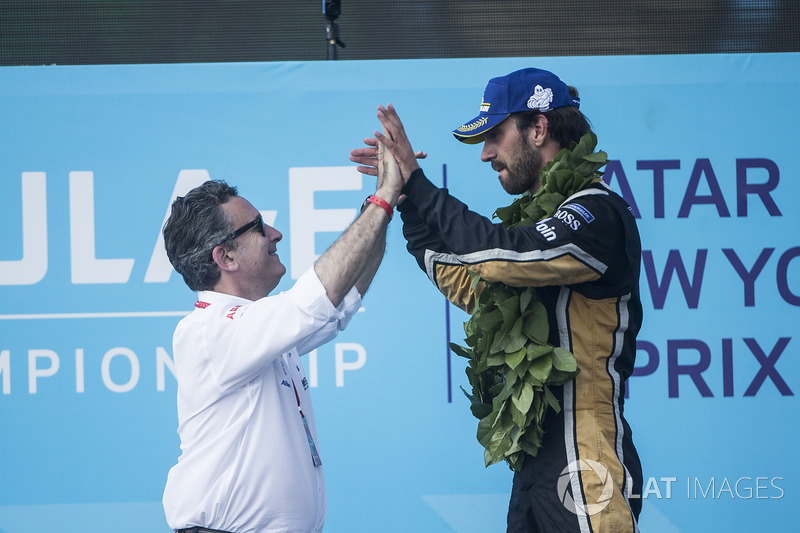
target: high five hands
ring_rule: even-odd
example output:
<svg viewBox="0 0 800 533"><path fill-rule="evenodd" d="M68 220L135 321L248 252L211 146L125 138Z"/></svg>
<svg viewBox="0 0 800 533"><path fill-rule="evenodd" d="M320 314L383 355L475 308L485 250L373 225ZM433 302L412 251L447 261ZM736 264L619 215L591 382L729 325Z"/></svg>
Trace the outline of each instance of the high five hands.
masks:
<svg viewBox="0 0 800 533"><path fill-rule="evenodd" d="M407 182L412 172L420 167L416 160L427 158L427 153L422 151L414 151L407 137L402 123L393 105L389 103L385 108L382 104L378 106L377 116L383 127L385 133L374 132L375 138L365 138L364 143L369 147L353 149L350 154L350 160L358 164L357 169L361 173L379 177L379 186L380 188L382 173L378 169L384 162L386 171L393 170L393 164L381 151L381 146L385 149L396 163L403 185Z"/></svg>

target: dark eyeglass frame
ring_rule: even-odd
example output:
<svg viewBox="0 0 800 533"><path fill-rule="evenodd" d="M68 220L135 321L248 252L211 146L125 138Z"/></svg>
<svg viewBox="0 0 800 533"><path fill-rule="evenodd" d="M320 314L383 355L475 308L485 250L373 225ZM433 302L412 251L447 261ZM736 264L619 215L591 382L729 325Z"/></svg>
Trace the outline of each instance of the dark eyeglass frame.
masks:
<svg viewBox="0 0 800 533"><path fill-rule="evenodd" d="M233 240L237 238L254 227L256 227L258 232L263 236L265 235L263 219L260 213L258 217L230 233L225 239L225 242Z"/></svg>

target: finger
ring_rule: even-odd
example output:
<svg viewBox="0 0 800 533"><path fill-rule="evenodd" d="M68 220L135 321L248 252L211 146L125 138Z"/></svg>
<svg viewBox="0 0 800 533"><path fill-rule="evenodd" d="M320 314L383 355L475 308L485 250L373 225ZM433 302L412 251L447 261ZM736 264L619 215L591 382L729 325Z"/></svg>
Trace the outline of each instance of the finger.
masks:
<svg viewBox="0 0 800 533"><path fill-rule="evenodd" d="M418 151L416 152L415 153L415 157L418 159L423 159L427 158L428 155L427 152L422 151Z"/></svg>
<svg viewBox="0 0 800 533"><path fill-rule="evenodd" d="M379 137L378 140L380 142L384 142L386 138L393 140L395 139L395 135L393 133L394 126L386 121L386 117L381 118L381 122L383 129L382 137Z"/></svg>
<svg viewBox="0 0 800 533"><path fill-rule="evenodd" d="M350 161L354 163L364 166L377 167L378 163L377 158L359 158L349 157Z"/></svg>
<svg viewBox="0 0 800 533"><path fill-rule="evenodd" d="M392 103L388 103L385 109L385 113L388 118L392 121L397 123L402 128L402 123L396 109Z"/></svg>
<svg viewBox="0 0 800 533"><path fill-rule="evenodd" d="M357 148L350 151L351 156L362 157L377 157L377 148Z"/></svg>
<svg viewBox="0 0 800 533"><path fill-rule="evenodd" d="M390 128L392 133L399 128L402 129L402 124L396 114L391 111L387 108L381 105L378 107L378 111L377 115L383 126ZM391 135L393 139L395 135Z"/></svg>
<svg viewBox="0 0 800 533"><path fill-rule="evenodd" d="M407 143L407 137L404 130L404 126L390 103L388 108L383 108L383 111L379 115L381 122L385 129L389 132L391 139L397 143Z"/></svg>
<svg viewBox="0 0 800 533"><path fill-rule="evenodd" d="M375 131L374 134L379 142L379 146L381 145L388 146L394 144L391 138L378 131Z"/></svg>
<svg viewBox="0 0 800 533"><path fill-rule="evenodd" d="M377 176L377 168L373 167L363 166L357 166L356 169L359 172L363 174L373 176Z"/></svg>

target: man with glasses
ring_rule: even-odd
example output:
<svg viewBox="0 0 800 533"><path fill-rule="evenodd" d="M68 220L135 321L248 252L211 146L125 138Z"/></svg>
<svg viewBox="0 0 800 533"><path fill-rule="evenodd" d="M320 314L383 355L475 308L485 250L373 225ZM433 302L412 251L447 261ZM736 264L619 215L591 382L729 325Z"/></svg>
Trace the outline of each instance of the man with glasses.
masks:
<svg viewBox="0 0 800 533"><path fill-rule="evenodd" d="M388 172L380 172L377 191L364 202L360 216L289 290L270 297L286 270L276 252L282 233L264 223L257 209L223 181L209 181L176 199L163 231L169 260L191 289L199 293L194 311L180 322L174 334L173 349L178 390L177 402L182 455L169 473L163 500L168 525L175 531L279 532L320 532L325 518L326 502L322 464L307 381L299 356L333 339L358 310L384 254L387 226L399 197L402 182L393 160L389 157Z"/></svg>

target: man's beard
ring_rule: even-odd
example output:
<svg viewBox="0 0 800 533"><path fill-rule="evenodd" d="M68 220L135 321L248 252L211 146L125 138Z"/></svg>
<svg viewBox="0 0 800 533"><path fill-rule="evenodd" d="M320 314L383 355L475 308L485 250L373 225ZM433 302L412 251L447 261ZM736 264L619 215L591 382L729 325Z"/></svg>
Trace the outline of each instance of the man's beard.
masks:
<svg viewBox="0 0 800 533"><path fill-rule="evenodd" d="M501 180L501 184L506 192L512 195L520 195L527 191L539 187L539 175L540 171L543 167L543 158L540 151L530 145L524 132L520 132L520 140L513 160L509 161L506 169L507 175L505 181Z"/></svg>

